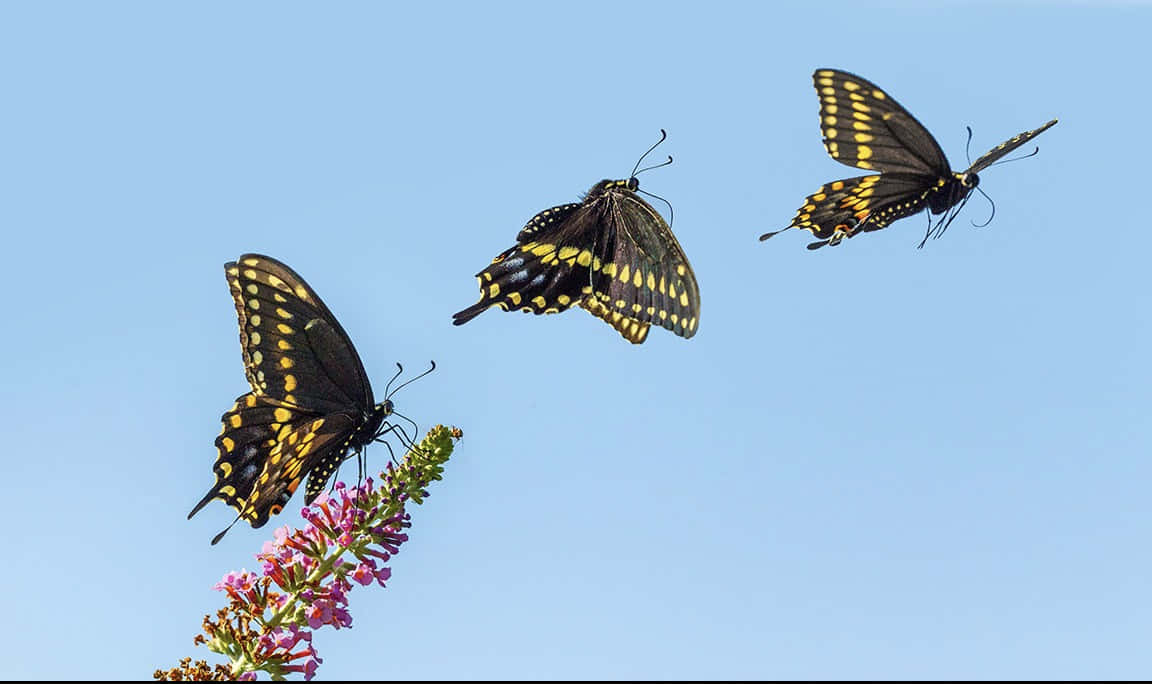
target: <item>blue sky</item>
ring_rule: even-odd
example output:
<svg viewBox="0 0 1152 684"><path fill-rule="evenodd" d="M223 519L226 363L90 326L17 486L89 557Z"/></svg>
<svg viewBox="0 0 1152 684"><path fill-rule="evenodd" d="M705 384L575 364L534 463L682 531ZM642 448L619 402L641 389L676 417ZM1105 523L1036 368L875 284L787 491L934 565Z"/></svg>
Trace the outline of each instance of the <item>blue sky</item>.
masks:
<svg viewBox="0 0 1152 684"><path fill-rule="evenodd" d="M440 369L394 396L398 409L422 422L457 424L466 436L415 522L387 589L354 592L352 631L317 633L322 678L1146 678L1150 626L1150 382L1147 249L1143 248L1148 4L871 3L549 4L249 3L5 3L0 8L0 219L5 245L2 409L6 430L4 675L11 678L145 678L184 655L212 656L190 644L203 615L223 604L211 587L226 571L248 566L271 530L238 526L215 548L207 542L234 514L219 502L184 520L210 484L220 414L246 389L223 263L251 250L282 258L311 282L350 333L379 393L397 361L415 371L434 358ZM674 163L641 179L675 207L674 229L701 283L700 332L688 342L658 328L638 347L580 310L543 318L492 311L457 329L450 315L477 300L474 276L539 209L575 200L600 178L623 178L663 127ZM820 143L811 73L817 67L845 68L877 82L932 130L955 167L964 167L965 125L974 127L973 155L1057 116L1061 123L1037 139L1040 155L981 174L998 212L987 228L988 203L975 197L945 236L918 251L923 215L813 254L795 230L763 243L821 183L858 173L828 158ZM276 524L300 522L295 499Z"/></svg>

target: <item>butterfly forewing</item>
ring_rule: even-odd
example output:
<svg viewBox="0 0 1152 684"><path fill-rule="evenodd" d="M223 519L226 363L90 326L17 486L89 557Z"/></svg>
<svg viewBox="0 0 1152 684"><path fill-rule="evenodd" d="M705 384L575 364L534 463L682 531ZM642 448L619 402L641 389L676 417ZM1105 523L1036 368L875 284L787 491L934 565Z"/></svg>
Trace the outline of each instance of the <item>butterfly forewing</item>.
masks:
<svg viewBox="0 0 1152 684"><path fill-rule="evenodd" d="M608 305L608 295L587 297L581 302L580 306L596 317L600 318L617 330L627 340L635 344L640 344L644 342L650 329L650 323L638 320L624 315L617 309Z"/></svg>
<svg viewBox="0 0 1152 684"><path fill-rule="evenodd" d="M600 301L606 309L638 322L656 324L688 339L696 333L699 315L699 290L694 274L682 249L667 224L655 209L630 191L612 191L607 209L613 218L614 238L606 244L612 255L595 275L594 289Z"/></svg>
<svg viewBox="0 0 1152 684"><path fill-rule="evenodd" d="M1002 143L977 159L968 170L969 173L978 173L1038 135L1057 123L1055 119L1036 129L1022 133Z"/></svg>
<svg viewBox="0 0 1152 684"><path fill-rule="evenodd" d="M245 371L254 393L261 394L317 411L336 411L350 403L370 409L373 402L370 385L358 356L342 327L321 300L301 278L285 265L260 255L243 255L238 262L230 262L225 267L238 315Z"/></svg>
<svg viewBox="0 0 1152 684"><path fill-rule="evenodd" d="M812 78L820 100L820 120L824 143L830 156L845 164L871 170L917 173L936 177L950 175L951 171L946 158L933 136L903 107L875 84L854 74L832 69L822 69L815 72Z"/></svg>

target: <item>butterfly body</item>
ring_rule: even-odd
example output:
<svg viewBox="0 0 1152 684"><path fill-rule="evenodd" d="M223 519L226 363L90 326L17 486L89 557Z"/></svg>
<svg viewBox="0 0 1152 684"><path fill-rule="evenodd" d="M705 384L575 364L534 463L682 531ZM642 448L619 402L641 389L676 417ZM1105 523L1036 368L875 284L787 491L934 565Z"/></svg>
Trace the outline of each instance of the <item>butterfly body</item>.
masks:
<svg viewBox="0 0 1152 684"><path fill-rule="evenodd" d="M834 69L816 70L813 79L820 101L820 118L824 144L828 154L841 163L881 173L833 181L808 197L787 228L805 229L821 240L809 245L809 249L835 244L858 233L882 229L897 220L927 209L931 215L947 215L963 203L980 182L977 174L1055 124L1056 120L1011 138L977 159L965 172L954 172L935 138L909 112L876 85L856 75ZM762 241L782 230L761 235Z"/></svg>
<svg viewBox="0 0 1152 684"><path fill-rule="evenodd" d="M659 213L636 194L640 184L634 176L623 180L604 179L594 185L580 202L554 206L533 216L516 236L517 244L501 253L477 277L481 292L481 301L455 314L453 324L462 325L494 305L506 311L517 309L534 314L553 314L578 306L607 322L634 344L643 343L653 322L687 339L695 335L699 314L699 293L695 277L679 243Z"/></svg>
<svg viewBox="0 0 1152 684"><path fill-rule="evenodd" d="M391 400L376 403L360 358L343 328L308 284L285 264L263 255L247 254L224 266L238 316L243 361L251 392L238 397L231 409L222 416L223 429L215 442L218 454L213 467L216 483L188 515L189 519L212 499L221 499L254 527L262 527L272 515L279 514L307 475L305 503L310 503L322 490L338 466L377 437L394 409Z"/></svg>

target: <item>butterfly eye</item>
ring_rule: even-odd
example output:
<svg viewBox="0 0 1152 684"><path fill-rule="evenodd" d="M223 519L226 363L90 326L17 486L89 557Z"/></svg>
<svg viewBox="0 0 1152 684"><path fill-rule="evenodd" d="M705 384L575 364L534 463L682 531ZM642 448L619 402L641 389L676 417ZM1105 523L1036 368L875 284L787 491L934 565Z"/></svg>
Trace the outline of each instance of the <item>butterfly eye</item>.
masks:
<svg viewBox="0 0 1152 684"><path fill-rule="evenodd" d="M966 173L961 178L961 182L964 187L971 189L976 187L979 182L979 176L975 173Z"/></svg>
<svg viewBox="0 0 1152 684"><path fill-rule="evenodd" d="M383 410L385 415L392 415L394 408L394 403L390 400L385 400L382 404Z"/></svg>
<svg viewBox="0 0 1152 684"><path fill-rule="evenodd" d="M629 178L627 185L628 190L633 191L637 191L639 184L638 178L634 177Z"/></svg>

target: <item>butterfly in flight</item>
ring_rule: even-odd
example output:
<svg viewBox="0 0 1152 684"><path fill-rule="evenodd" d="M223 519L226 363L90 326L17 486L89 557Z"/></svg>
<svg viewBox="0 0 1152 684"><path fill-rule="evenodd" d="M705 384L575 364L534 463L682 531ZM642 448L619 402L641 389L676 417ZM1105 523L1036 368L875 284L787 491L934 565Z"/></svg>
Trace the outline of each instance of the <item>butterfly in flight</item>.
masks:
<svg viewBox="0 0 1152 684"><path fill-rule="evenodd" d="M937 141L912 115L876 85L856 75L837 70L820 69L812 76L820 101L820 120L825 148L833 158L845 164L881 173L833 181L809 196L788 227L761 235L760 241L791 228L805 229L821 240L808 245L809 250L838 243L859 233L882 229L894 221L928 209L930 215L942 215L933 227L932 222L921 246L930 236L942 234L979 182L978 173L1057 123L1055 119L1036 129L1016 135L977 159L965 172L953 172Z"/></svg>
<svg viewBox="0 0 1152 684"><path fill-rule="evenodd" d="M360 457L365 446L391 431L403 435L404 431L387 420L395 411L390 398L376 404L365 369L347 333L312 288L288 266L270 257L249 253L225 265L225 272L238 315L243 362L251 392L240 396L222 418L223 427L215 442L218 452L213 468L217 481L189 514L190 518L217 497L238 511L237 521L244 518L256 529L280 512L307 475L305 503L309 505L324 488L330 477L351 452ZM215 545L230 528L231 524L211 541Z"/></svg>
<svg viewBox="0 0 1152 684"><path fill-rule="evenodd" d="M627 340L637 345L645 341L651 324L659 325L682 337L691 338L697 331L700 303L696 277L678 241L661 215L638 194L638 173L671 163L671 156L667 162L637 171L644 158L667 137L662 129L660 140L641 157L627 180L600 180L579 202L550 207L532 217L516 237L516 245L499 254L487 268L477 274L481 295L479 302L453 315L453 324L462 325L494 305L505 311L516 309L535 314L559 313L577 305L614 327Z"/></svg>

